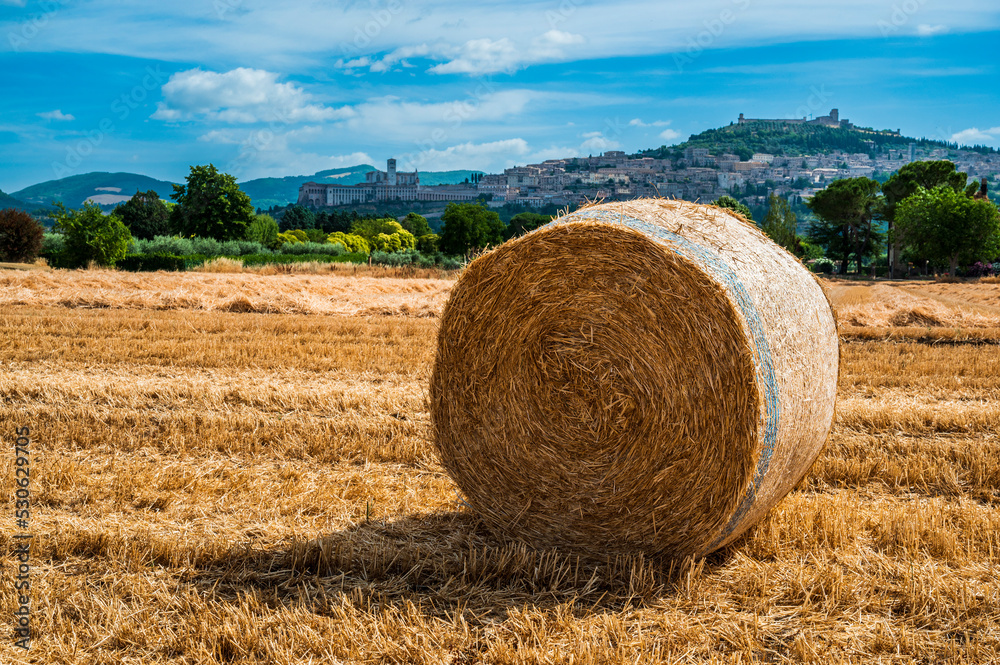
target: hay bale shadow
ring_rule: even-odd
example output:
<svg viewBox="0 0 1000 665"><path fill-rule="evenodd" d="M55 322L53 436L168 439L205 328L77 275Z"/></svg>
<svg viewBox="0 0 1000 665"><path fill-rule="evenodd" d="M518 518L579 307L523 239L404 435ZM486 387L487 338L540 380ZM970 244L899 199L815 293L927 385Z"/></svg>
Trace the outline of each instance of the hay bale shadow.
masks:
<svg viewBox="0 0 1000 665"><path fill-rule="evenodd" d="M306 603L322 614L324 606L346 600L359 607L412 605L431 615L442 616L474 606L481 620L502 620L512 609L570 606L575 613L617 612L626 607L645 607L665 596L680 593L706 571L706 560L660 561L638 556L587 557L557 549L536 550L519 543L497 542L476 517L465 510L386 520L371 520L309 540L291 542L267 549L247 548L188 572L186 582L219 599L235 599L250 592L278 603ZM708 569L724 564L726 557L716 552Z"/></svg>

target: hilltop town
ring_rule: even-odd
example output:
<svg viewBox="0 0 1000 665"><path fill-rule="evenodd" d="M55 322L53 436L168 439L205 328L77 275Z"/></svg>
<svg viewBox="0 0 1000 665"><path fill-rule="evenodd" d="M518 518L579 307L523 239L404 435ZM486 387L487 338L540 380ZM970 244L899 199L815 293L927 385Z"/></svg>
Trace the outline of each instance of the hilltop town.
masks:
<svg viewBox="0 0 1000 665"><path fill-rule="evenodd" d="M316 208L398 201L429 202L485 200L491 208L512 204L533 208L573 206L597 199L612 200L651 196L708 201L734 192L750 205L762 203L770 191L787 198L808 197L836 179L863 176L881 180L911 161L949 159L972 178L995 178L1000 172L1000 152L967 150L938 141L908 140L896 131L858 128L832 109L830 114L813 119L747 119L742 112L732 128L751 135L800 131L811 127L850 133L850 144L860 148L853 152L837 149L809 151L789 150L739 155L710 147L698 147L697 141L630 156L623 151L607 151L597 156L557 159L505 169L503 173L476 175L466 184L421 187L418 172L397 173L395 159L388 160L387 170L368 173L365 184L349 185L310 182L300 187L298 203Z"/></svg>

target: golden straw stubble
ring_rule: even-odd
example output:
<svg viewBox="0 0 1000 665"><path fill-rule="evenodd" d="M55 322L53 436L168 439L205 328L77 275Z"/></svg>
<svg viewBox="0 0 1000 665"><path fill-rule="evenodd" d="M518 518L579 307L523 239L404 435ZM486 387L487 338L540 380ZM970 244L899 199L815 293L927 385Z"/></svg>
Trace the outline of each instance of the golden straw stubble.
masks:
<svg viewBox="0 0 1000 665"><path fill-rule="evenodd" d="M623 226L596 222L574 222L549 226L503 246L473 262L458 281L443 314L430 390L434 437L443 462L473 508L497 534L539 546L564 546L595 554L641 551L656 555L680 556L702 552L721 534L744 495L759 456L761 400L752 353L740 315L723 288L688 259L666 250L639 232Z"/></svg>

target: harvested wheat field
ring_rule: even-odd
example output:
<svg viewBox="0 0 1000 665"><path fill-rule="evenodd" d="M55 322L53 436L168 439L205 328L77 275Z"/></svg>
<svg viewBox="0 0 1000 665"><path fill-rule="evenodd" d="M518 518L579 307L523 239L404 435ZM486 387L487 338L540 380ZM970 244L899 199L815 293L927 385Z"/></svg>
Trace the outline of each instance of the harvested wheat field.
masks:
<svg viewBox="0 0 1000 665"><path fill-rule="evenodd" d="M827 283L843 330L879 330L877 338L849 332L843 345L837 419L829 443L807 477L754 528L708 558L670 563L626 557L582 560L559 550L532 551L496 540L463 504L432 450L427 388L435 355L437 317L451 281L319 275L53 273L0 275L0 427L5 445L3 473L14 482L14 429L32 428L32 648L27 652L13 646L14 595L8 557L0 592L0 663L468 663L767 662L1000 663L1000 354L975 336L993 328L962 327L962 344L921 342L928 325L896 325L865 303L882 302L882 291L843 291L860 283ZM952 309L986 316L985 285L888 286L914 298L948 297L961 302ZM313 296L303 308L220 311L239 292L254 303ZM1 533L7 553L14 547L13 485L6 485ZM871 317L863 328L843 316Z"/></svg>
<svg viewBox="0 0 1000 665"><path fill-rule="evenodd" d="M453 282L445 272L436 270L410 270L338 264L300 264L282 267L302 274L274 274L276 267L268 266L249 272L222 273L208 272L173 272L133 273L108 270L88 270L40 272L0 271L0 307L19 305L89 308L214 311L266 313L437 316L443 307ZM311 268L317 272L304 272Z"/></svg>
<svg viewBox="0 0 1000 665"><path fill-rule="evenodd" d="M864 282L833 279L822 281L838 318L841 332L850 336L876 337L881 336L935 339L958 339L962 338L1000 340L1000 283L992 279L966 283L943 283L926 281Z"/></svg>

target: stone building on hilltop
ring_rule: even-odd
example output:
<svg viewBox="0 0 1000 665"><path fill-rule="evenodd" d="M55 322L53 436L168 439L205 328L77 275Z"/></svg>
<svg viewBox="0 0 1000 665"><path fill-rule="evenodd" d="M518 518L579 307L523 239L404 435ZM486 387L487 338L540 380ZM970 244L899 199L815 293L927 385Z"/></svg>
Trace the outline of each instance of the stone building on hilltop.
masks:
<svg viewBox="0 0 1000 665"><path fill-rule="evenodd" d="M800 119L765 119L745 118L743 113L740 113L737 123L738 125L755 124L762 124L779 126L786 125L817 125L831 127L851 129L855 126L846 119L839 119L839 110L835 108L830 111L829 115L824 116L820 116L811 120L804 117Z"/></svg>
<svg viewBox="0 0 1000 665"><path fill-rule="evenodd" d="M396 160L389 158L386 171L370 171L365 174L365 182L354 185L308 182L300 187L297 204L313 207L326 207L377 202L402 201L427 201L450 202L474 201L480 194L476 187L467 185L457 185L421 186L418 172L397 172L396 167Z"/></svg>

